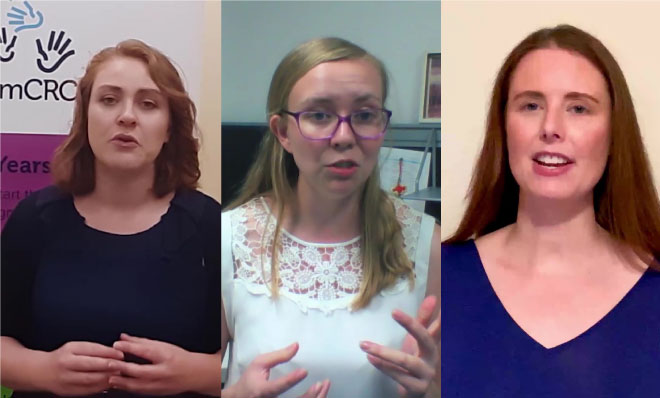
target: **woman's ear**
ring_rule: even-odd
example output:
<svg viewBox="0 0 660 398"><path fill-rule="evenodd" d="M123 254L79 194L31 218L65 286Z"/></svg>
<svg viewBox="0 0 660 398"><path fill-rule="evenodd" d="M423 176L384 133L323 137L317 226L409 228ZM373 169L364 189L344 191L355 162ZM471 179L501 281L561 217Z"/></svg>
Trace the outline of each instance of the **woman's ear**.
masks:
<svg viewBox="0 0 660 398"><path fill-rule="evenodd" d="M280 114L275 114L270 117L269 122L269 126L271 131L276 137L282 146L287 152L291 153L290 147L291 145L290 141L288 137L287 125Z"/></svg>

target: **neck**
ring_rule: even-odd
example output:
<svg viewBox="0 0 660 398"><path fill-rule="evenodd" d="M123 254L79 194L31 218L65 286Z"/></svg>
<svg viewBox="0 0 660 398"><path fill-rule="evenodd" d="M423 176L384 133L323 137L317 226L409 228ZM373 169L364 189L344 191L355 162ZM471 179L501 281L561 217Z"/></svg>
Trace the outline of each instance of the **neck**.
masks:
<svg viewBox="0 0 660 398"><path fill-rule="evenodd" d="M118 171L105 168L97 162L95 166L95 190L90 194L90 198L101 205L109 206L115 208L124 208L129 209L138 207L156 199L152 189L154 180L154 170L153 166L145 170L137 171L133 170L129 171Z"/></svg>
<svg viewBox="0 0 660 398"><path fill-rule="evenodd" d="M291 233L305 240L328 243L345 241L360 235L360 192L341 198L325 196L311 190L303 184L297 184L295 191L295 200L287 207L288 215L285 226Z"/></svg>
<svg viewBox="0 0 660 398"><path fill-rule="evenodd" d="M608 233L600 227L596 221L593 204L593 199L591 195L580 200L551 200L543 198L525 196L521 191L517 219L510 229L505 243L510 249L515 249L524 263L545 271L558 272L573 270L576 264L587 264L592 262L582 260L587 260L608 247L610 240Z"/></svg>

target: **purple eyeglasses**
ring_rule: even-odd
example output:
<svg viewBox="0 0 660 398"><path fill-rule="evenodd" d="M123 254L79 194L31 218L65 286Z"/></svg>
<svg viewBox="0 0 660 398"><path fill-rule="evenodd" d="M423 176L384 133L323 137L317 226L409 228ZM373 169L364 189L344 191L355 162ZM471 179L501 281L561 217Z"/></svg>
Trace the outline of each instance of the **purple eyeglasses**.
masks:
<svg viewBox="0 0 660 398"><path fill-rule="evenodd" d="M287 110L282 110L283 113L293 116L296 120L301 135L306 139L316 141L332 139L336 133L339 127L342 122L347 122L354 134L361 139L374 140L383 136L387 129L392 113L389 109L375 109L371 108L357 111L345 116L341 116L335 113L320 111L311 111L291 112Z"/></svg>

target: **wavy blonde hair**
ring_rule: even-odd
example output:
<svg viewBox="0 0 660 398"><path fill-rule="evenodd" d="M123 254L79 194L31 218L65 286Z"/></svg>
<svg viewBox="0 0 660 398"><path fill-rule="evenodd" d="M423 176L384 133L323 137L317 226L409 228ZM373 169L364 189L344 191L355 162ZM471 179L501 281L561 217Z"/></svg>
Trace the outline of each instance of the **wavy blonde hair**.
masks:
<svg viewBox="0 0 660 398"><path fill-rule="evenodd" d="M411 290L414 285L413 265L405 252L401 226L397 219L393 203L381 188L378 167L374 168L363 189L360 205L361 255L363 266L363 278L358 295L352 304L354 310L365 308L377 293L392 286L402 277L407 277ZM277 216L271 251L271 276L270 289L274 297L278 297L279 279L278 268L278 253L281 249L281 232L285 203L293 200L299 172L291 154L285 151L273 132L269 131L262 139L256 160L251 167L236 199L231 202L228 208L234 208L268 192L271 196ZM383 91L383 103L387 96L388 82L387 73L382 62L357 45L339 38L320 38L303 43L286 55L277 68L271 81L268 97L267 109L268 117L279 114L287 108L289 95L295 83L310 70L321 63L351 59L364 59L373 64L380 72Z"/></svg>

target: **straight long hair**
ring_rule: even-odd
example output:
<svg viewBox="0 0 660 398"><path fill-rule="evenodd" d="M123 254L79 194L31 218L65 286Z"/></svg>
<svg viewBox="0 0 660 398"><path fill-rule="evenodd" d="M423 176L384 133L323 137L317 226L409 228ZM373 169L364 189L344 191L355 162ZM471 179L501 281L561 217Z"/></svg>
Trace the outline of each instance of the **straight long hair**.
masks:
<svg viewBox="0 0 660 398"><path fill-rule="evenodd" d="M631 95L623 73L613 56L599 40L584 31L569 25L559 25L553 28L541 29L529 35L513 49L504 62L497 76L491 97L483 146L473 174L468 195L469 203L457 231L445 242L453 243L484 235L515 222L517 217L519 194L519 187L512 174L508 159L505 124L505 114L511 77L520 60L529 52L539 49L555 47L579 54L591 62L600 72L606 80L611 101L611 136L608 159L604 173L594 188L594 207L597 223L616 239L627 244L637 252L660 259L660 202L654 186L650 164L643 143ZM657 267L658 263L651 261Z"/></svg>

